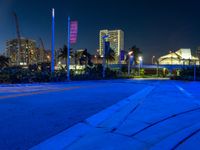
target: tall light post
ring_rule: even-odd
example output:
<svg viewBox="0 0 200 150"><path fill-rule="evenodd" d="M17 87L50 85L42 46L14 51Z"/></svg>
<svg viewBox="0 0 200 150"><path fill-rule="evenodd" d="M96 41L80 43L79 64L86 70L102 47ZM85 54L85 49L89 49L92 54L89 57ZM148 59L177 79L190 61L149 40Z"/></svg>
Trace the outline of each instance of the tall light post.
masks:
<svg viewBox="0 0 200 150"><path fill-rule="evenodd" d="M152 56L152 66L154 64L154 60L155 56Z"/></svg>
<svg viewBox="0 0 200 150"><path fill-rule="evenodd" d="M104 43L103 54L103 68L102 75L104 79L105 77L106 63L106 57L105 59L106 55L105 57L106 53L106 40L109 36L108 35L104 35L102 38Z"/></svg>
<svg viewBox="0 0 200 150"><path fill-rule="evenodd" d="M52 45L51 58L51 73L54 73L54 64L55 66L54 58L55 60L54 55L55 51L54 53L55 49L55 39L54 38L55 34L54 36L55 32L55 10L56 9L52 8L52 43L51 47Z"/></svg>
<svg viewBox="0 0 200 150"><path fill-rule="evenodd" d="M139 58L139 75L140 77L140 73L141 65L143 60L141 56L139 56L138 60Z"/></svg>
<svg viewBox="0 0 200 150"><path fill-rule="evenodd" d="M71 47L70 43L71 45L70 40L70 30L71 32L70 25L70 18L68 15L68 39L67 44L68 42L68 45L67 49L68 47L67 56L67 80L70 81L70 45Z"/></svg>
<svg viewBox="0 0 200 150"><path fill-rule="evenodd" d="M95 62L97 65L97 55L94 55Z"/></svg>
<svg viewBox="0 0 200 150"><path fill-rule="evenodd" d="M76 21L71 21L71 19L69 15L68 17L68 35L67 44L68 48L67 53L67 63L66 61L67 65L66 63L67 67L67 80L70 81L70 54L71 44L75 44L77 40L78 26L78 22Z"/></svg>
<svg viewBox="0 0 200 150"><path fill-rule="evenodd" d="M130 75L131 63L131 59L134 57L132 56L133 52L129 52L128 55L128 75Z"/></svg>

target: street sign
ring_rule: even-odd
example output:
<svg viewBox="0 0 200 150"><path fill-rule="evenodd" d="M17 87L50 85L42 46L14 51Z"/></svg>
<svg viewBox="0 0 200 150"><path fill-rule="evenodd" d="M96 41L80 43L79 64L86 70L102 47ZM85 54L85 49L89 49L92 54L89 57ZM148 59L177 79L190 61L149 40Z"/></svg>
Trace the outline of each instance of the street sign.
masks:
<svg viewBox="0 0 200 150"><path fill-rule="evenodd" d="M70 42L71 44L75 44L77 40L78 26L78 22L76 21L71 21L70 24Z"/></svg>

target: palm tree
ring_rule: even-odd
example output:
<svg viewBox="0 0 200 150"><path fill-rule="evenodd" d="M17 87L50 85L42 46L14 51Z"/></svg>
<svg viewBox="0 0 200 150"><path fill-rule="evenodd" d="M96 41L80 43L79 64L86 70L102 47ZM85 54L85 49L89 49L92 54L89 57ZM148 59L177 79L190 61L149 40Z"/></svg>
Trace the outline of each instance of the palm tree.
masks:
<svg viewBox="0 0 200 150"><path fill-rule="evenodd" d="M115 52L112 48L108 48L110 49L105 53L105 57L107 65L110 63L108 62L114 62L115 60Z"/></svg>
<svg viewBox="0 0 200 150"><path fill-rule="evenodd" d="M80 59L82 53L77 51L74 51L74 62L76 66L78 63L79 58Z"/></svg>
<svg viewBox="0 0 200 150"><path fill-rule="evenodd" d="M0 57L0 68L6 67L9 66L9 58L2 55Z"/></svg>
<svg viewBox="0 0 200 150"><path fill-rule="evenodd" d="M73 54L74 60L75 71L75 73L77 69L77 65L80 60L80 59L82 56L82 51L77 51L75 50Z"/></svg>
<svg viewBox="0 0 200 150"><path fill-rule="evenodd" d="M142 53L140 49L141 48L136 47L136 45L134 45L129 51L130 53L131 51L134 57L134 64L137 65L138 63L138 59L139 57Z"/></svg>
<svg viewBox="0 0 200 150"><path fill-rule="evenodd" d="M85 66L88 65L90 65L91 67L92 63L91 58L91 54L89 53L87 49L85 49L82 53L80 59L80 64L83 64L81 65L85 64Z"/></svg>
<svg viewBox="0 0 200 150"><path fill-rule="evenodd" d="M60 48L60 55L59 53L58 58L60 58L67 62L68 57L67 59L68 53L68 49L67 45L64 45L63 48ZM70 47L70 56L73 57L72 47L71 49Z"/></svg>

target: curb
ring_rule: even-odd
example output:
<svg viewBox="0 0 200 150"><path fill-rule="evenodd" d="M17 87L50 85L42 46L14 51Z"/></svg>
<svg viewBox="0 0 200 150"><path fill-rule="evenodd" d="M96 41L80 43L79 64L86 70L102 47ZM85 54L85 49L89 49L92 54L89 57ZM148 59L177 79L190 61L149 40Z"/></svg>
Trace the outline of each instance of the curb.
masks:
<svg viewBox="0 0 200 150"><path fill-rule="evenodd" d="M130 112L131 111L130 107L131 105L133 110L134 108L134 104L137 108L138 103L150 93L154 88L154 86L149 86L127 98L122 100L115 104L86 119L86 120L81 123L79 123L56 135L33 147L29 150L44 150L48 149L55 150L59 150L63 149L72 144L79 139L85 135L93 129L97 128L98 127L103 123L109 121L114 117L121 112L120 110L122 110L122 116L121 114L120 119L116 119L117 123L122 121ZM128 110L128 111L123 112L127 106ZM113 123L116 123L115 119Z"/></svg>
<svg viewBox="0 0 200 150"><path fill-rule="evenodd" d="M104 123L108 121L113 122L113 118L117 118L114 122L116 122L116 120L121 121L119 120L123 120L123 118L131 112L134 107L138 107L137 106L141 99L142 99L148 95L153 89L155 87L150 86L138 92L133 95L132 95L125 99L115 104L110 107L107 108L92 116L87 119L86 118L86 123L94 127L98 127L102 125ZM120 118L119 116L118 114L120 114Z"/></svg>

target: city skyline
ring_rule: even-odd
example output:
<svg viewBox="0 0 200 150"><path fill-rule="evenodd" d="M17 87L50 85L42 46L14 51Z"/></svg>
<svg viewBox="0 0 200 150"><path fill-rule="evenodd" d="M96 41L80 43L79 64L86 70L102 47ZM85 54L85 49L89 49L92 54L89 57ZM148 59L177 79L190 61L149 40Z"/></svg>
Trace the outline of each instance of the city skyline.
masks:
<svg viewBox="0 0 200 150"><path fill-rule="evenodd" d="M46 50L51 48L51 8L55 7L56 13L56 48L59 48L66 44L67 26L67 16L70 15L73 20L78 20L79 24L78 43L72 46L74 49L87 48L92 54L99 48L98 44L99 38L98 39L99 31L105 28L111 30L120 29L124 31L125 39L125 50L128 50L131 46L136 45L143 51L144 59L145 61L150 62L153 53L157 58L170 50L176 50L180 48L190 48L194 51L200 44L200 40L198 37L200 31L199 27L200 23L199 19L200 15L198 11L198 5L200 2L196 1L184 2L173 1L163 2L156 1L150 2L146 1L136 2L135 1L131 2L125 1L123 4L111 1L103 1L99 2L87 1L82 2L78 0L77 2L60 0L58 1L41 2L37 0L30 0L28 6L25 0L12 0L6 1L4 0L0 2L0 18L2 21L0 25L0 49L1 53L5 50L6 40L16 38L16 34L14 20L12 15L12 11L16 12L19 18L20 29L22 37L33 39L39 42L40 36L44 41Z"/></svg>

